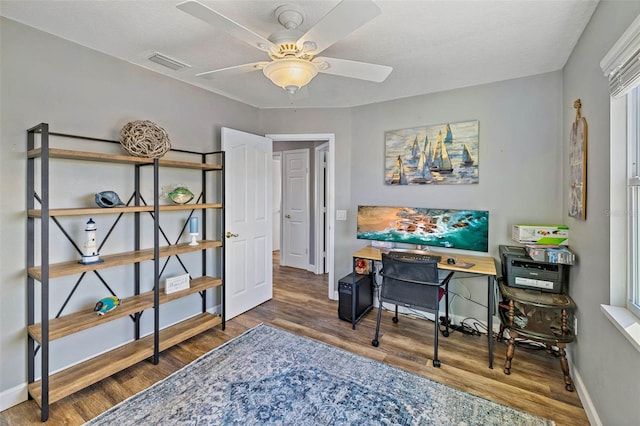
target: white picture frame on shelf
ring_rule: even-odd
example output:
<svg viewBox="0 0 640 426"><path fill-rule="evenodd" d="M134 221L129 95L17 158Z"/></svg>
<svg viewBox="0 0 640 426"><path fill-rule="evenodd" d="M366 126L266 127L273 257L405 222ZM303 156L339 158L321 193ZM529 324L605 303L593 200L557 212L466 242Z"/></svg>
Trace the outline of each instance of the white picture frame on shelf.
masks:
<svg viewBox="0 0 640 426"><path fill-rule="evenodd" d="M168 278L165 281L165 294L169 294L173 293L190 288L190 283L189 274L185 274L177 276Z"/></svg>

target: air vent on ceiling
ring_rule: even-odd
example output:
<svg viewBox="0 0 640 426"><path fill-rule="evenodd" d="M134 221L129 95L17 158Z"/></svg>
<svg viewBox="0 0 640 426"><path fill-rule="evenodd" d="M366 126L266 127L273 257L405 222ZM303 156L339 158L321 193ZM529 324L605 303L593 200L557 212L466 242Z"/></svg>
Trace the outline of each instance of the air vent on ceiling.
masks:
<svg viewBox="0 0 640 426"><path fill-rule="evenodd" d="M176 71L182 69L191 67L189 65L181 62L175 59L173 59L165 55L155 52L148 59L153 62L161 65Z"/></svg>

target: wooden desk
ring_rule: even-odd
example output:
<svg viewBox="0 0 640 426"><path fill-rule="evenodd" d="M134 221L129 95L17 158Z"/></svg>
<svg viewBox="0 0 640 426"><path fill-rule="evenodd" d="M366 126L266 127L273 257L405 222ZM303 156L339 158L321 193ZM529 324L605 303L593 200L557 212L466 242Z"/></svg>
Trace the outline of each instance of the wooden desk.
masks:
<svg viewBox="0 0 640 426"><path fill-rule="evenodd" d="M444 270L487 276L488 286L488 305L487 309L488 345L489 368L493 368L493 317L495 310L495 283L497 272L495 260L492 256L482 256L474 255L445 253L434 251L429 251L429 254L441 256L441 260L438 264L438 268ZM366 259L374 261L382 261L382 253L388 253L390 249L378 248L367 246L352 254L353 262L353 271L355 274L355 263L357 259ZM464 268L451 264L446 263L448 258L454 258L457 264L470 263L475 264L469 268ZM355 315L355 304L352 305L352 319ZM436 317L436 328L439 319ZM352 325L355 330L355 322ZM353 303L356 298L352 298Z"/></svg>

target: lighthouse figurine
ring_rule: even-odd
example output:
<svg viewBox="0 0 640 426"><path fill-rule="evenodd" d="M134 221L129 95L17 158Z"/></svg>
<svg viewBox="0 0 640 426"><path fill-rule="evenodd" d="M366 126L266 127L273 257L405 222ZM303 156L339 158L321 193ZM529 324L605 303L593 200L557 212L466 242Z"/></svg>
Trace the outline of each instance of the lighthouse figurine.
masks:
<svg viewBox="0 0 640 426"><path fill-rule="evenodd" d="M82 258L79 263L88 264L101 262L103 261L99 258L98 247L96 239L96 230L97 232L96 224L91 217L86 225L85 230L85 242L83 247L83 251Z"/></svg>

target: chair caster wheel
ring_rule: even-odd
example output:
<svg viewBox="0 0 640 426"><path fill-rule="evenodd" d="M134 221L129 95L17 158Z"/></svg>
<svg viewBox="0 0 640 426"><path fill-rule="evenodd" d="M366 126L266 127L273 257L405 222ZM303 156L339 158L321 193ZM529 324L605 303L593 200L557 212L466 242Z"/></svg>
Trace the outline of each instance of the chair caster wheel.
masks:
<svg viewBox="0 0 640 426"><path fill-rule="evenodd" d="M449 333L450 334L447 330L444 330L442 333L444 337L449 337Z"/></svg>
<svg viewBox="0 0 640 426"><path fill-rule="evenodd" d="M433 360L433 366L437 368L440 368L441 366L441 362L438 360Z"/></svg>
<svg viewBox="0 0 640 426"><path fill-rule="evenodd" d="M379 341L377 339L373 339L375 340L372 340L371 344L373 345L371 346L378 347L379 345Z"/></svg>
<svg viewBox="0 0 640 426"><path fill-rule="evenodd" d="M399 318L394 316L392 319L393 322L397 324L399 320L397 319Z"/></svg>
<svg viewBox="0 0 640 426"><path fill-rule="evenodd" d="M569 384L566 384L565 387L566 390L570 392L573 392L574 390L573 385Z"/></svg>

